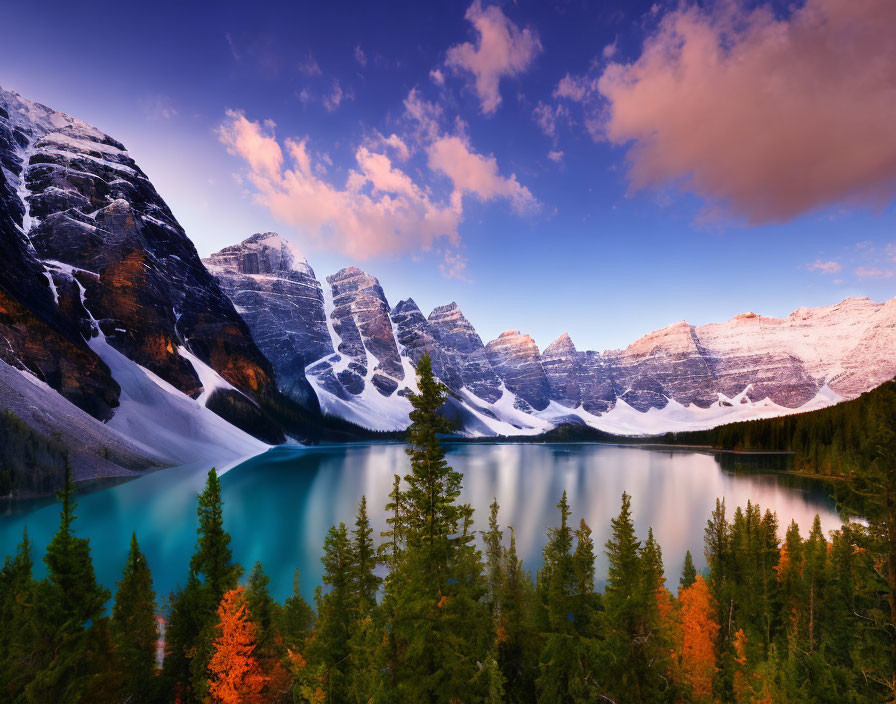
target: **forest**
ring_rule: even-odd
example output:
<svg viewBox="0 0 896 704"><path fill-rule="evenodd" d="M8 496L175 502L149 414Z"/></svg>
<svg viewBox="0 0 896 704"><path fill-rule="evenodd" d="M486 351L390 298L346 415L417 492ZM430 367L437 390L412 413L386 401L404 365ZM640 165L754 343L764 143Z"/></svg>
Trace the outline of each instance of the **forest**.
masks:
<svg viewBox="0 0 896 704"><path fill-rule="evenodd" d="M88 541L77 536L74 488L69 474L59 495L60 525L45 554L47 577L35 580L28 534L0 572L0 699L11 702L255 703L538 703L894 702L896 692L896 403L875 402L855 412L863 434L863 461L842 467L850 490L864 517L825 536L817 519L812 526L780 525L775 514L754 504L728 508L720 498L705 525L706 569L699 573L689 552L682 575L665 575L658 535L636 535L629 496L623 493L607 544L595 545L585 520L576 521L563 494L544 550L542 568L533 576L517 556L513 528L503 526L497 501L481 528L475 527L473 509L459 501L462 477L447 464L440 439L448 428L438 413L446 394L425 356L418 367L420 393L413 396L408 443L410 473L395 477L387 507L389 529L375 538L363 498L353 521L331 527L323 547L324 578L309 605L297 589L283 604L274 601L261 563L247 572L231 556L218 477L213 468L198 499L196 544L179 589L162 599L154 592L151 572L135 534L115 596L96 580ZM595 575L595 557L603 549L609 560L608 574ZM607 584L602 593L595 588L598 576ZM842 437L858 431L843 424Z"/></svg>

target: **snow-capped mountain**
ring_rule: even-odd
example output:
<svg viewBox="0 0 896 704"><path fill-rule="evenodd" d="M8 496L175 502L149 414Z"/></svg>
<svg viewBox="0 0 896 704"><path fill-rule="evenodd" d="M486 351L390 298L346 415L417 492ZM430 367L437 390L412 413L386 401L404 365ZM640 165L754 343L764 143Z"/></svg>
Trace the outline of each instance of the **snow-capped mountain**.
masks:
<svg viewBox="0 0 896 704"><path fill-rule="evenodd" d="M226 455L263 445L220 418L219 414L256 433L267 424L267 439L275 441L284 436L261 409L265 400L278 393L271 364L258 349L245 322L208 270L164 201L121 143L87 123L0 89L0 242L3 254L0 270L0 361L34 377L83 412L124 433L136 443L149 443L170 462L186 461L194 456L187 443L178 444L165 430L203 439ZM204 407L209 402L219 416Z"/></svg>
<svg viewBox="0 0 896 704"><path fill-rule="evenodd" d="M452 391L447 411L468 435L504 435L540 433L560 423L584 423L609 432L643 434L709 427L731 421L812 409L859 395L896 375L896 357L889 352L896 343L896 298L882 304L853 297L833 306L797 310L786 318L770 318L746 312L724 323L694 326L683 321L646 335L621 351L579 351L567 333L540 352L532 337L510 329L486 345L455 303L439 306L426 317L412 298L391 307L377 279L353 266L328 277L322 287L305 259L281 237L268 233L254 236L205 260L226 291L239 290L233 297L260 348L274 361L278 384L287 390L308 379L324 411L377 430L401 429L407 425L407 392L414 389L414 367L424 352L431 354L434 372ZM287 278L299 277L308 295L289 295L273 290L246 306L247 286L233 283L243 270L275 271L289 250L293 269ZM276 361L290 339L307 365L303 370ZM254 263L222 262L238 250ZM255 282L268 281L269 273L251 273Z"/></svg>

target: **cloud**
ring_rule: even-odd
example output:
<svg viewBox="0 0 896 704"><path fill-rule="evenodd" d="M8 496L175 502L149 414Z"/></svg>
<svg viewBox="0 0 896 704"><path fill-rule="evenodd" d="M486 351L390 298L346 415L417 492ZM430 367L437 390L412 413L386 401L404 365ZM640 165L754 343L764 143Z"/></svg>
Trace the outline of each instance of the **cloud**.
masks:
<svg viewBox="0 0 896 704"><path fill-rule="evenodd" d="M444 75L440 69L436 68L431 70L429 75L432 81L435 85L440 86L444 85L445 81Z"/></svg>
<svg viewBox="0 0 896 704"><path fill-rule="evenodd" d="M366 67L367 63L367 58L363 50L360 45L356 45L354 52L354 56L357 63L363 67Z"/></svg>
<svg viewBox="0 0 896 704"><path fill-rule="evenodd" d="M521 185L513 173L509 178L500 175L496 159L492 156L483 156L472 151L467 141L458 136L442 136L427 147L428 165L431 170L442 172L451 180L454 190L451 199L458 198L462 194L472 194L486 202L500 197L510 200L514 208L519 212L530 210L536 206L536 201L529 189Z"/></svg>
<svg viewBox="0 0 896 704"><path fill-rule="evenodd" d="M475 46L469 42L449 47L445 64L457 73L469 72L473 75L475 88L483 114L494 114L501 102L499 86L501 77L518 75L527 69L542 48L536 33L529 28L521 29L504 15L501 9L494 5L483 9L481 0L475 0L465 14L465 18L472 24L479 36Z"/></svg>
<svg viewBox="0 0 896 704"><path fill-rule="evenodd" d="M369 143L375 148L390 148L400 161L407 161L410 157L410 150L405 141L400 138L397 134L393 133L386 137L378 133Z"/></svg>
<svg viewBox="0 0 896 704"><path fill-rule="evenodd" d="M559 150L552 150L548 152L548 158L552 161L556 163L561 163L564 158L564 152Z"/></svg>
<svg viewBox="0 0 896 704"><path fill-rule="evenodd" d="M558 83L553 93L554 98L561 98L570 100L574 102L582 102L594 92L596 88L596 81L586 76L574 76L567 74Z"/></svg>
<svg viewBox="0 0 896 704"><path fill-rule="evenodd" d="M835 261L822 261L820 258L805 267L811 271L818 271L824 274L834 274L840 272L842 269L842 265Z"/></svg>
<svg viewBox="0 0 896 704"><path fill-rule="evenodd" d="M884 270L877 267L859 267L854 270L855 275L860 279L877 278L892 278L895 273L891 270Z"/></svg>
<svg viewBox="0 0 896 704"><path fill-rule="evenodd" d="M298 66L300 72L309 77L321 75L322 72L317 62L309 50L305 59Z"/></svg>
<svg viewBox="0 0 896 704"><path fill-rule="evenodd" d="M169 96L159 94L148 96L142 100L143 112L147 119L152 120L168 120L177 116L178 112L173 101Z"/></svg>
<svg viewBox="0 0 896 704"><path fill-rule="evenodd" d="M325 109L329 112L334 112L344 100L353 100L353 93L349 92L344 92L339 81L335 80L332 89L328 94L323 97L323 102Z"/></svg>
<svg viewBox="0 0 896 704"><path fill-rule="evenodd" d="M540 101L533 111L533 118L545 135L552 137L556 135L556 115L553 107Z"/></svg>
<svg viewBox="0 0 896 704"><path fill-rule="evenodd" d="M443 255L443 261L439 266L440 271L445 278L456 279L467 282L469 281L466 275L466 269L469 259L455 250L446 250Z"/></svg>
<svg viewBox="0 0 896 704"><path fill-rule="evenodd" d="M601 136L616 144L629 144L629 176L633 189L672 183L705 199L710 210L743 218L754 224L785 221L813 209L837 203L881 208L896 195L896 71L896 41L892 40L896 17L896 3L891 0L809 0L782 20L766 5L749 9L741 0L734 0L705 8L687 4L661 17L657 31L645 40L640 57L631 64L611 63L599 76ZM568 76L561 93L573 100L587 99L587 84Z"/></svg>
<svg viewBox="0 0 896 704"><path fill-rule="evenodd" d="M361 146L355 153L357 168L350 170L344 186L340 187L324 181L315 174L314 164L306 140L286 139L281 146L270 127L248 120L241 112L229 111L218 130L218 136L229 152L244 159L248 167L246 178L255 190L255 199L281 221L300 229L302 233L346 254L361 259L380 254L432 248L434 242L443 240L454 246L460 243L457 227L461 217L461 210L455 202L437 203L405 173L393 165L388 157Z"/></svg>

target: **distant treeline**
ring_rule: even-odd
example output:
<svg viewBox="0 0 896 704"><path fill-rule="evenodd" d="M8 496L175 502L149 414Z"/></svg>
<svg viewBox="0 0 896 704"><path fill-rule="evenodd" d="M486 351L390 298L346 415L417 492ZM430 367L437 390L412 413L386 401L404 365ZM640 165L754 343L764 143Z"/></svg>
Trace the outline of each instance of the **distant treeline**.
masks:
<svg viewBox="0 0 896 704"><path fill-rule="evenodd" d="M794 468L799 471L836 476L848 476L873 460L878 451L875 442L878 426L896 407L896 382L890 381L853 400L818 410L767 419L745 421L723 425L707 431L671 433L663 437L663 441L672 444L695 445L710 445L718 449L738 451L784 451L794 453Z"/></svg>
<svg viewBox="0 0 896 704"><path fill-rule="evenodd" d="M0 496L21 495L49 495L63 484L67 460L66 450L59 442L35 431L11 411L0 411Z"/></svg>

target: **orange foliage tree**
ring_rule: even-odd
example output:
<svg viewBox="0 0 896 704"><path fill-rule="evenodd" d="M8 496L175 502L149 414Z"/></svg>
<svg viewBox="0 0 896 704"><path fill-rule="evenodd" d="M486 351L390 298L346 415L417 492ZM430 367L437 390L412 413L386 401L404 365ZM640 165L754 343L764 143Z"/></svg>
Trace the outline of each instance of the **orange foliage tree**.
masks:
<svg viewBox="0 0 896 704"><path fill-rule="evenodd" d="M691 691L694 701L698 702L711 701L713 679L717 670L716 657L714 645L719 626L715 620L715 603L702 576L698 575L692 585L681 589L679 595L681 626L681 668L683 679Z"/></svg>
<svg viewBox="0 0 896 704"><path fill-rule="evenodd" d="M239 587L225 593L218 609L218 635L213 645L214 651L208 667L210 677L209 686L211 701L221 704L261 704L263 700L261 693L266 680L253 653L256 646L255 626L248 618L243 587Z"/></svg>

